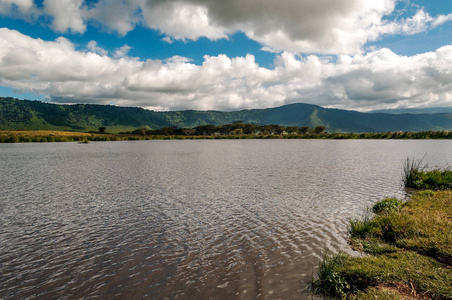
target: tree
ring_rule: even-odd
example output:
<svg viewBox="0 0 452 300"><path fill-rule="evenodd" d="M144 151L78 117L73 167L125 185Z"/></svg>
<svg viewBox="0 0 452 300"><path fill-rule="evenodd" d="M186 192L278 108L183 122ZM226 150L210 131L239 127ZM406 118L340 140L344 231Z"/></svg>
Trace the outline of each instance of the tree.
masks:
<svg viewBox="0 0 452 300"><path fill-rule="evenodd" d="M319 125L320 126L316 126L314 130L315 132L315 133L319 134L324 132L326 128L327 127L323 126Z"/></svg>
<svg viewBox="0 0 452 300"><path fill-rule="evenodd" d="M231 132L233 136L234 135L243 135L243 130L242 128L239 128L235 129Z"/></svg>
<svg viewBox="0 0 452 300"><path fill-rule="evenodd" d="M298 127L294 126L290 126L286 127L286 132L289 134L294 134L298 132Z"/></svg>
<svg viewBox="0 0 452 300"><path fill-rule="evenodd" d="M141 135L143 136L147 134L146 133L147 129L145 128L140 128L138 129L137 129L133 131L132 130L132 134Z"/></svg>
<svg viewBox="0 0 452 300"><path fill-rule="evenodd" d="M216 126L209 124L205 125L201 125L194 128L196 131L197 135L212 135L216 132L218 128Z"/></svg>
<svg viewBox="0 0 452 300"><path fill-rule="evenodd" d="M299 133L301 134L305 134L309 132L310 130L310 128L306 126L302 126L304 127L299 127Z"/></svg>
<svg viewBox="0 0 452 300"><path fill-rule="evenodd" d="M106 133L106 127L102 127L104 126L98 128L99 133L104 134Z"/></svg>
<svg viewBox="0 0 452 300"><path fill-rule="evenodd" d="M260 131L261 128L262 127L256 124L244 124L243 129L243 133L246 134L255 134L259 131Z"/></svg>

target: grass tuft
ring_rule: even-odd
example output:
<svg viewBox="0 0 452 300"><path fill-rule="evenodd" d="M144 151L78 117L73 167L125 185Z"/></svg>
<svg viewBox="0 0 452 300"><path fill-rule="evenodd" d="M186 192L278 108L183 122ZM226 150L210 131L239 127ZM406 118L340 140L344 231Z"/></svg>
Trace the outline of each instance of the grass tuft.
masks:
<svg viewBox="0 0 452 300"><path fill-rule="evenodd" d="M386 214L390 213L401 206L404 202L394 197L390 198L386 198L378 202L372 207L372 211L376 214Z"/></svg>
<svg viewBox="0 0 452 300"><path fill-rule="evenodd" d="M362 238L371 237L375 232L374 220L369 213L370 212L366 212L361 218L357 219L350 219L349 222L349 228L348 230L351 236L355 238Z"/></svg>
<svg viewBox="0 0 452 300"><path fill-rule="evenodd" d="M335 297L344 298L350 290L350 286L340 273L339 271L344 262L344 260L348 257L343 254L325 254L322 260L319 265L318 275L318 279L313 281L313 289L316 294L322 295L328 297Z"/></svg>
<svg viewBox="0 0 452 300"><path fill-rule="evenodd" d="M416 159L408 157L404 164L403 180L405 187L409 187L417 189L444 190L450 190L452 187L452 170L448 169L436 169L427 171L428 165L423 163L425 156L420 159Z"/></svg>

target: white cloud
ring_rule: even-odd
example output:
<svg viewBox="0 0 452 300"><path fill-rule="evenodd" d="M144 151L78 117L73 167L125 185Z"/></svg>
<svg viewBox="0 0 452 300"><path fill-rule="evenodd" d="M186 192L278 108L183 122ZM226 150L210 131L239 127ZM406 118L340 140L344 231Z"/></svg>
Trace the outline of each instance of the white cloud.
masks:
<svg viewBox="0 0 452 300"><path fill-rule="evenodd" d="M98 46L96 41L90 41L87 46L87 50L91 52L96 53L102 56L104 56L108 55L108 51L107 51L102 48Z"/></svg>
<svg viewBox="0 0 452 300"><path fill-rule="evenodd" d="M161 39L163 41L169 44L172 44L173 42L173 40L169 37L165 37Z"/></svg>
<svg viewBox="0 0 452 300"><path fill-rule="evenodd" d="M54 18L53 19L52 25L55 30L61 32L65 32L69 30L74 32L81 33L85 32L86 28L83 18L83 12L82 8L83 0L44 0L43 4L44 8L44 13Z"/></svg>
<svg viewBox="0 0 452 300"><path fill-rule="evenodd" d="M8 13L15 6L22 13L29 13L34 7L34 5L33 0L0 0L0 12L3 13Z"/></svg>
<svg viewBox="0 0 452 300"><path fill-rule="evenodd" d="M261 43L265 51L334 54L353 54L360 53L363 46L370 41L374 41L383 36L398 34L411 35L430 30L452 20L452 14L446 15L431 16L421 8L411 17L399 19L394 11L397 0L283 0L279 1L271 0L132 0L101 0L89 5L82 0L44 0L44 9L38 10L33 4L33 0L0 0L0 13L9 14L17 7L16 13L25 17L32 15L47 15L53 18L52 28L60 32L71 31L82 34L86 29L86 22L94 22L100 24L104 29L124 35L140 24L159 31L165 35L164 41L182 40L186 41L206 37L213 40L225 38L236 31L244 32L248 37Z"/></svg>
<svg viewBox="0 0 452 300"><path fill-rule="evenodd" d="M177 40L186 40L188 39L195 40L201 37L206 37L210 39L214 39L226 38L228 33L227 29L215 25L209 14L207 7L186 1L148 1L142 6L144 19L147 25L151 28L156 29Z"/></svg>
<svg viewBox="0 0 452 300"><path fill-rule="evenodd" d="M24 91L47 95L53 101L65 102L110 104L156 108L164 110L185 109L207 109L228 110L270 107L296 102L303 102L339 108L365 110L377 109L385 107L452 106L452 46L442 47L436 51L412 56L400 56L387 49L351 56L341 55L335 63L313 55L307 56L284 52L277 56L273 69L259 67L252 55L230 58L225 55L205 56L202 65L196 65L189 58L174 56L164 61L154 60L141 61L136 58L125 56L127 46L117 51L123 54L115 58L108 56L94 42L90 42L85 50L79 51L64 37L51 42L32 38L16 31L3 28L0 32L0 85Z"/></svg>
<svg viewBox="0 0 452 300"><path fill-rule="evenodd" d="M438 27L439 26L447 22L448 22L452 21L452 14L447 14L449 15L441 15L436 18L432 23L432 28Z"/></svg>
<svg viewBox="0 0 452 300"><path fill-rule="evenodd" d="M127 56L129 51L130 51L131 47L127 45L124 45L115 51L114 56L114 57L118 59L118 58L122 58Z"/></svg>
<svg viewBox="0 0 452 300"><path fill-rule="evenodd" d="M141 0L100 0L90 9L85 11L84 14L85 19L95 21L101 24L109 31L115 31L121 35L125 35L135 27L141 20L139 12L140 7L143 1Z"/></svg>

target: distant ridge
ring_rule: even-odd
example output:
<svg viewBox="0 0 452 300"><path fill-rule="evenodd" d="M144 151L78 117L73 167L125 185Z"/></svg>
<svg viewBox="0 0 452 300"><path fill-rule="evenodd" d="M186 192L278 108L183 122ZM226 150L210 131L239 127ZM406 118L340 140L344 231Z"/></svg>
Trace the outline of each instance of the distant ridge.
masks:
<svg viewBox="0 0 452 300"><path fill-rule="evenodd" d="M35 130L51 129L56 130L88 131L97 129L102 126L106 127L108 132L128 131L142 127L153 129L172 126L188 128L206 124L220 125L240 121L262 125L275 124L283 126L307 126L312 128L319 125L325 125L328 132L372 132L407 131L452 130L452 113L418 114L401 114L367 113L335 109L329 109L314 105L301 103L290 104L274 108L245 110L229 112L213 111L197 111L193 110L162 112L151 111L140 108L86 104L64 105L51 104L43 102L0 97L0 130L16 130L20 129Z"/></svg>
<svg viewBox="0 0 452 300"><path fill-rule="evenodd" d="M418 114L425 113L429 114L438 113L452 113L452 107L435 107L433 108L417 108L393 109L379 110L368 112L371 113L376 113L397 114L407 114L405 113L414 114Z"/></svg>

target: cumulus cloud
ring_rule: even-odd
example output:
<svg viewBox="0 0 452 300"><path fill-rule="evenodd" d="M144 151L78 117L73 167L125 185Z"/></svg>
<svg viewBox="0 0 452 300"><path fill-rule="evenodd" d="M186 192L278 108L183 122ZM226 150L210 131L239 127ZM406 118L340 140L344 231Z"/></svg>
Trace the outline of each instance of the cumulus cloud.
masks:
<svg viewBox="0 0 452 300"><path fill-rule="evenodd" d="M86 9L84 13L84 18L88 20L94 20L102 25L108 31L115 31L121 35L125 35L135 27L141 21L140 12L140 8L143 1L139 0L99 0L94 6L89 9Z"/></svg>
<svg viewBox="0 0 452 300"><path fill-rule="evenodd" d="M17 8L17 10L23 13L27 13L34 7L33 0L1 0L0 3L0 12L4 13L8 12L13 9L13 7Z"/></svg>
<svg viewBox="0 0 452 300"><path fill-rule="evenodd" d="M342 55L334 62L312 55L304 56L286 51L275 57L274 68L264 68L259 66L252 55L232 58L225 55L205 56L202 65L196 65L188 58L175 56L163 61L149 59L145 61L126 56L127 45L110 56L94 42L90 42L84 50L79 50L68 40L62 37L52 41L31 38L16 31L3 28L0 32L0 85L23 91L47 95L51 101L69 103L93 103L143 107L164 110L189 109L206 109L227 110L272 107L297 102L304 102L345 109L369 110L383 108L441 106L452 106L452 46L442 47L436 51L412 56L400 56L387 49L352 56Z"/></svg>
<svg viewBox="0 0 452 300"><path fill-rule="evenodd" d="M127 56L129 51L130 51L131 47L127 45L124 45L115 51L114 56L116 58L120 58L125 57Z"/></svg>
<svg viewBox="0 0 452 300"><path fill-rule="evenodd" d="M190 3L190 1L164 1L159 0L155 1L147 1L142 7L145 23L151 28L159 30L163 33L177 40L195 40L201 37L206 37L213 40L227 37L228 29L224 27L216 25L210 15L207 7L196 3Z"/></svg>
<svg viewBox="0 0 452 300"><path fill-rule="evenodd" d="M74 31L72 32L82 33L86 30L86 26L83 19L83 13L82 8L83 0L44 0L43 5L45 14L53 17L53 21L52 25L54 29L60 32L65 32L69 30Z"/></svg>
<svg viewBox="0 0 452 300"><path fill-rule="evenodd" d="M7 15L16 18L23 18L30 21L35 19L40 13L34 4L33 0L0 0L0 14Z"/></svg>
<svg viewBox="0 0 452 300"><path fill-rule="evenodd" d="M426 31L452 20L452 14L446 15L431 16L421 8L411 17L400 19L393 14L397 0L285 0L281 1L269 0L130 0L101 0L89 5L82 0L44 0L44 7L38 11L31 0L0 0L0 13L7 14L14 10L23 16L34 14L49 15L53 20L52 27L59 32L71 31L81 33L85 31L87 22L96 22L109 31L114 31L123 36L140 24L159 31L165 35L164 40L168 42L175 40L195 40L201 37L206 37L213 40L225 38L238 31L243 32L250 38L262 44L264 50L275 52L287 51L305 53L340 54L355 54L361 52L363 45L370 41L374 41L384 35L404 34L411 35Z"/></svg>

